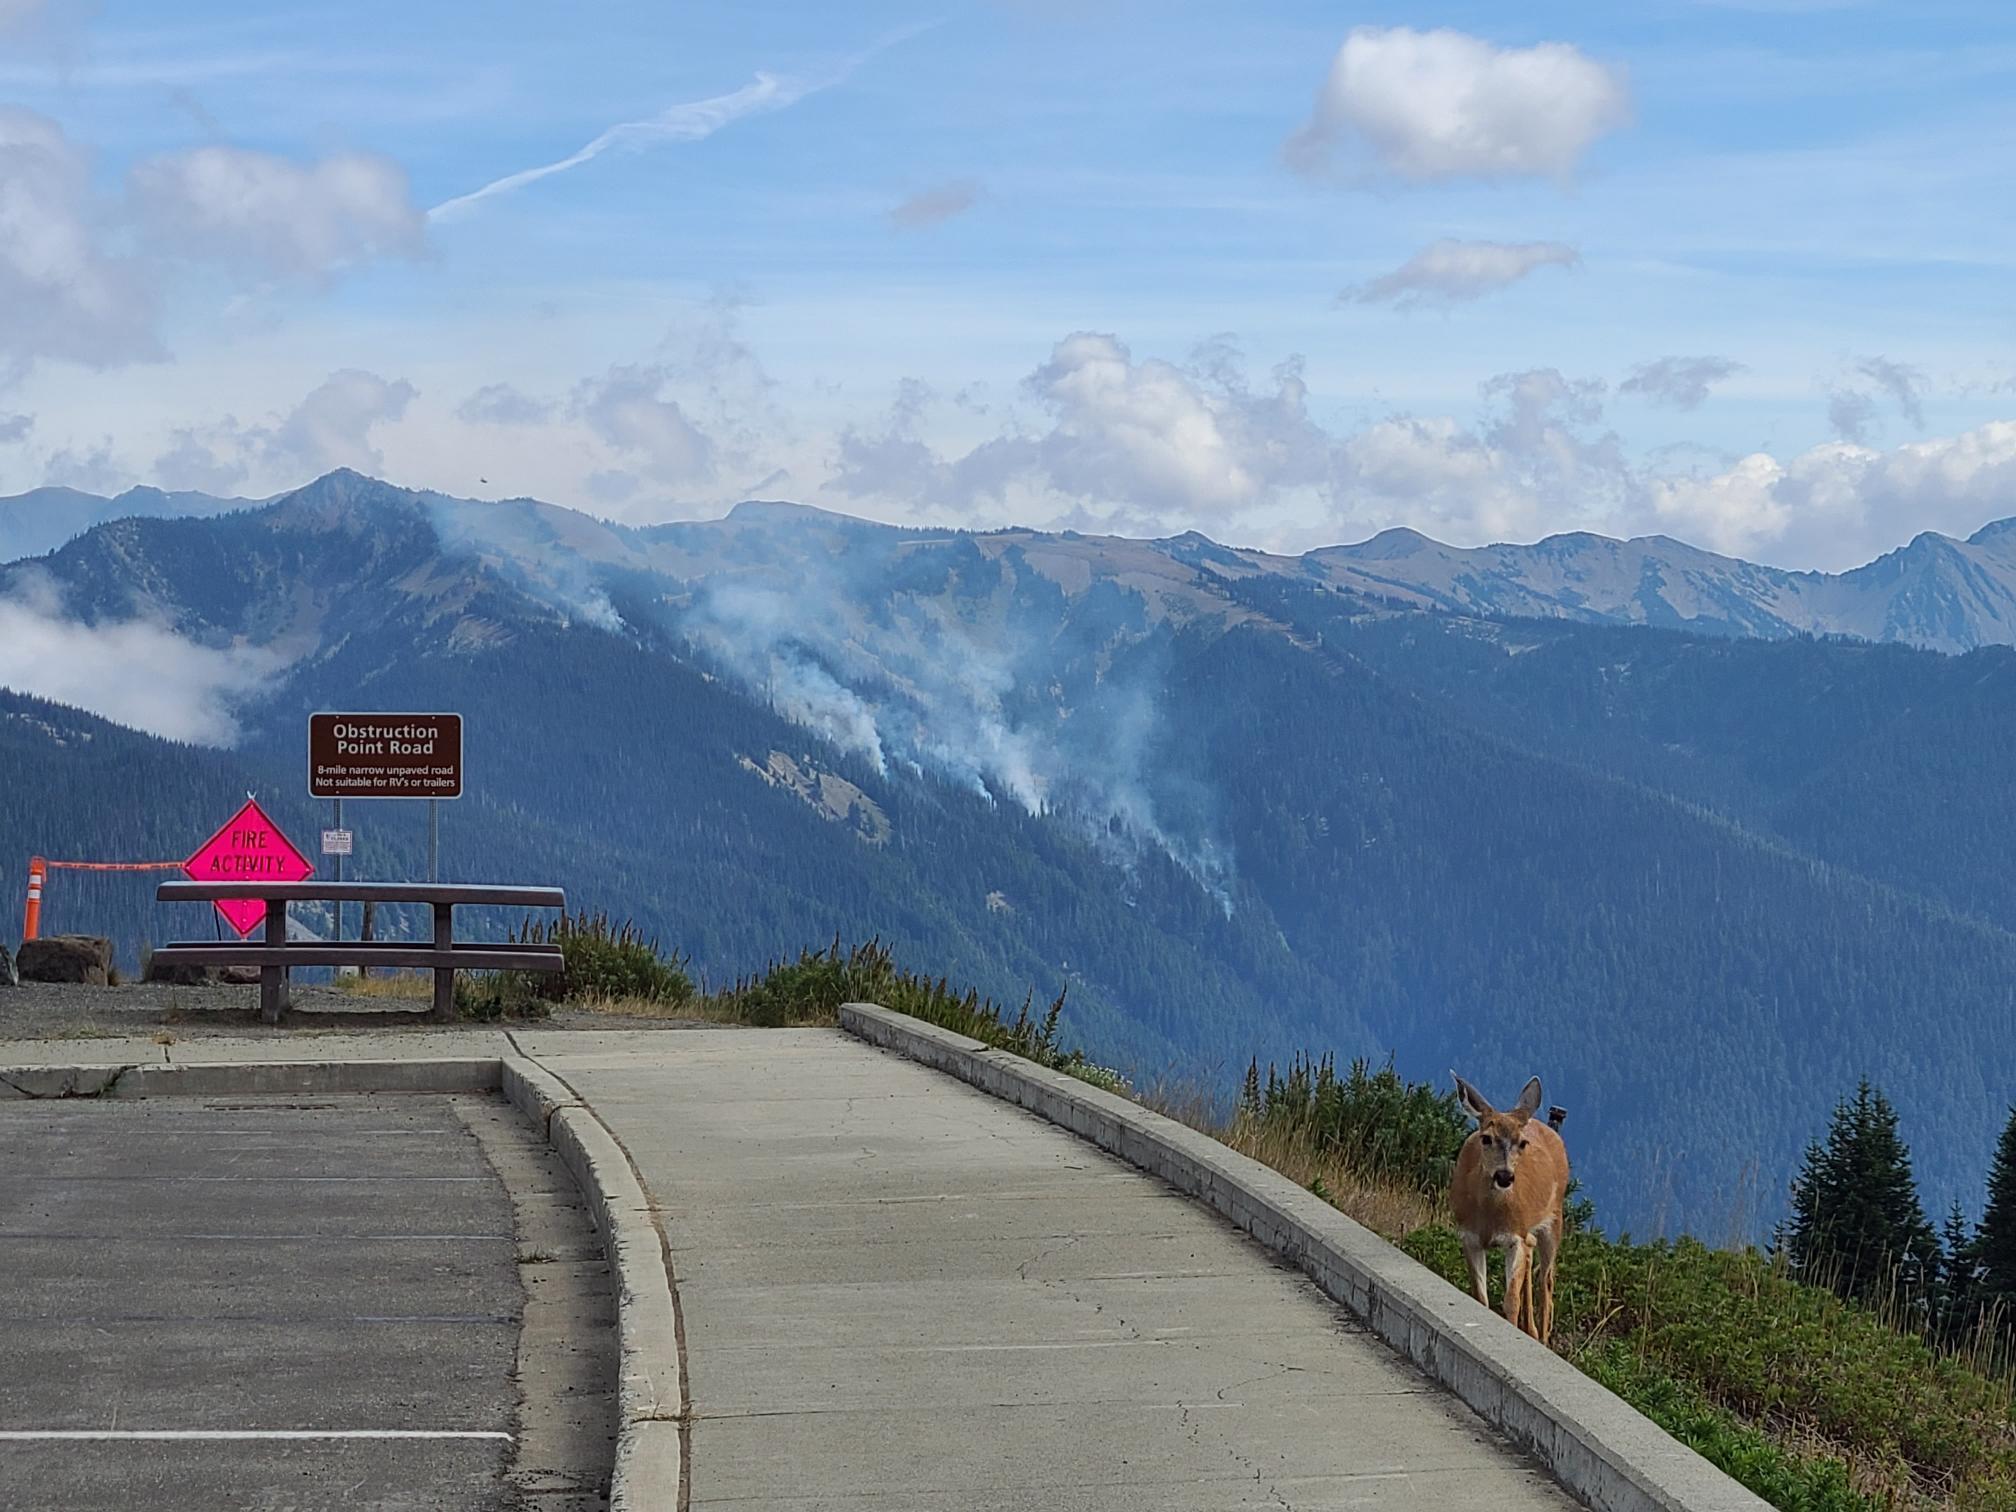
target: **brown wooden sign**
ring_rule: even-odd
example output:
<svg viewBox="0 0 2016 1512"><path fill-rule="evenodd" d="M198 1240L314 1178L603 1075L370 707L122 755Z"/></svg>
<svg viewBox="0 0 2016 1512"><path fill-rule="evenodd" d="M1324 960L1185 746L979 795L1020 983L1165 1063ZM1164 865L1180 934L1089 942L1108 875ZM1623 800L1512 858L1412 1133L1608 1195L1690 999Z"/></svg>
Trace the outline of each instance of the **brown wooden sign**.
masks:
<svg viewBox="0 0 2016 1512"><path fill-rule="evenodd" d="M462 796L462 717L456 714L364 713L358 714L314 713L309 720L310 793L315 798L344 799L361 798L456 799Z"/></svg>

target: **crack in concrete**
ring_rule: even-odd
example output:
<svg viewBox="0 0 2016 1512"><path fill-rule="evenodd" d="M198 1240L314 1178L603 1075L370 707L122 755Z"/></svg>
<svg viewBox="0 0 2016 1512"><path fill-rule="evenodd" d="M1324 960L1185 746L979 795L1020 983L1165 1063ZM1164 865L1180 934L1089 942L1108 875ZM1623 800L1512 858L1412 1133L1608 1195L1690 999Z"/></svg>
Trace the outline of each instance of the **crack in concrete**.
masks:
<svg viewBox="0 0 2016 1512"><path fill-rule="evenodd" d="M32 1100L96 1099L113 1094L121 1079L130 1072L140 1069L142 1063L132 1063L115 1068L81 1068L73 1067L17 1068L14 1075L0 1075L0 1083L22 1098ZM33 1086L23 1084L41 1081L53 1074L63 1074L64 1079L52 1090L35 1090ZM91 1086L88 1079L103 1075L103 1080Z"/></svg>
<svg viewBox="0 0 2016 1512"><path fill-rule="evenodd" d="M1079 1236L1075 1235L1061 1236L1063 1242L1048 1245L1017 1266L1018 1279L1030 1280L1029 1272L1032 1267L1053 1255L1078 1243Z"/></svg>

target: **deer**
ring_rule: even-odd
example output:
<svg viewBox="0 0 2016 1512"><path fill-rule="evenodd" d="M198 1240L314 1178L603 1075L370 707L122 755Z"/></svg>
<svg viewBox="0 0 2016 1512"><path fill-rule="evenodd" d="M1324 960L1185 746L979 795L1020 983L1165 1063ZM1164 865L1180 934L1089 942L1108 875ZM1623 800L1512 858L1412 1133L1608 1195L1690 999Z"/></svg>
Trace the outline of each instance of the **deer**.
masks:
<svg viewBox="0 0 2016 1512"><path fill-rule="evenodd" d="M1462 1105L1478 1123L1459 1151L1451 1186L1451 1205L1478 1301L1489 1308L1486 1265L1488 1250L1503 1247L1507 1255L1503 1316L1545 1345L1553 1322L1555 1259L1563 1236L1564 1204L1570 1176L1567 1152L1558 1131L1567 1114L1553 1106L1545 1124L1532 1121L1542 1099L1541 1079L1533 1076L1510 1111L1498 1112L1472 1085L1452 1072Z"/></svg>

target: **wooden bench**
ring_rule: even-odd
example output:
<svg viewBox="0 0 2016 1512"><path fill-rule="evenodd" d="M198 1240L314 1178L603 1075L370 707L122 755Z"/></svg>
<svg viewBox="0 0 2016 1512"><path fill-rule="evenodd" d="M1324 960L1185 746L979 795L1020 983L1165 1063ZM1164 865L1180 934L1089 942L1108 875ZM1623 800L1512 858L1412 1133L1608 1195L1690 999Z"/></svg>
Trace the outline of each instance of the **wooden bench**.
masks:
<svg viewBox="0 0 2016 1512"><path fill-rule="evenodd" d="M167 881L158 885L157 900L172 902L262 901L265 906L264 941L182 941L156 948L155 961L201 966L256 966L260 972L260 1009L267 1024L279 1022L290 966L408 967L433 971L432 1017L443 1022L453 1019L454 973L459 969L558 972L563 964L559 944L458 942L454 939L452 913L457 905L566 909L565 893L557 888L426 883L323 882L309 881L293 883ZM287 905L300 901L422 904L432 907L432 941L288 941Z"/></svg>

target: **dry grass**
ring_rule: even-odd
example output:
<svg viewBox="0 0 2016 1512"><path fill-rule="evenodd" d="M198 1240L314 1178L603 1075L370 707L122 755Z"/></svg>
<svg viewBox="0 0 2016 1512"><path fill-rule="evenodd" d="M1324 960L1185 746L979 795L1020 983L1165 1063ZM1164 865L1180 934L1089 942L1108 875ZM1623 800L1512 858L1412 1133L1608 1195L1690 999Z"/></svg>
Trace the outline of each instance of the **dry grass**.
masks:
<svg viewBox="0 0 2016 1512"><path fill-rule="evenodd" d="M677 1004L639 997L587 997L569 1000L566 1006L572 1010L618 1018L690 1021L747 1026L747 1019L726 993L695 997ZM838 1027L837 1011L815 1011L806 1016L793 1017L786 1027Z"/></svg>
<svg viewBox="0 0 2016 1512"><path fill-rule="evenodd" d="M1387 1239L1397 1240L1421 1228L1450 1221L1444 1200L1393 1184L1390 1180L1368 1179L1337 1152L1315 1153L1305 1143L1237 1119L1231 1127L1207 1128L1202 1131L1317 1193L1348 1216Z"/></svg>
<svg viewBox="0 0 2016 1512"><path fill-rule="evenodd" d="M1138 1100L1151 1110L1178 1121L1271 1168L1316 1193L1358 1223L1393 1241L1421 1228L1448 1221L1447 1201L1359 1171L1341 1152L1316 1150L1308 1141L1235 1115L1228 1123L1211 1095L1193 1088L1164 1085L1138 1095Z"/></svg>
<svg viewBox="0 0 2016 1512"><path fill-rule="evenodd" d="M375 999L432 1000L432 974L414 970L400 970L367 976L352 974L334 976L328 985L332 990L355 996Z"/></svg>

